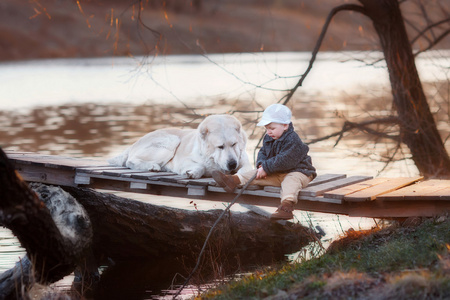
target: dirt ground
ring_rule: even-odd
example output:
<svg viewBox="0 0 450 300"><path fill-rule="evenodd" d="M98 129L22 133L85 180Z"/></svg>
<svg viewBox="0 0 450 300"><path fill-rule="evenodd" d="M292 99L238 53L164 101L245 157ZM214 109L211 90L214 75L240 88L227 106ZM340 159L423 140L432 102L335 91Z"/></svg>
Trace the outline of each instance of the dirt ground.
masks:
<svg viewBox="0 0 450 300"><path fill-rule="evenodd" d="M43 58L121 56L127 55L184 54L273 51L309 51L313 49L329 11L337 5L358 1L334 0L307 1L289 0L268 0L264 1L250 0L241 1L237 0L165 0L166 5L156 4L164 1L81 0L77 1L49 0L2 0L0 4L0 61ZM321 50L328 51L365 50L378 49L378 40L368 19L356 13L348 12L341 12L334 19L327 34ZM401 5L405 16L409 18L413 16L406 3ZM439 18L440 10L435 7L430 9L430 15ZM441 44L440 48L450 48L450 39L446 38ZM414 24L421 24L416 18Z"/></svg>

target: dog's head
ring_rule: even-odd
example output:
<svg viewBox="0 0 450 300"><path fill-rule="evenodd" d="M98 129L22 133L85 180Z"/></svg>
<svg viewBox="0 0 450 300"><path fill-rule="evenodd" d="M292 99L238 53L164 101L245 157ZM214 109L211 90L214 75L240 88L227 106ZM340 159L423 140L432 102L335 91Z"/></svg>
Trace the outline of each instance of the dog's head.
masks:
<svg viewBox="0 0 450 300"><path fill-rule="evenodd" d="M241 124L234 116L228 115L210 115L198 126L201 141L203 146L203 155L207 156L213 169L228 173L236 172L239 169L241 157L245 151L247 141L247 137L242 128ZM208 170L208 173L213 170Z"/></svg>

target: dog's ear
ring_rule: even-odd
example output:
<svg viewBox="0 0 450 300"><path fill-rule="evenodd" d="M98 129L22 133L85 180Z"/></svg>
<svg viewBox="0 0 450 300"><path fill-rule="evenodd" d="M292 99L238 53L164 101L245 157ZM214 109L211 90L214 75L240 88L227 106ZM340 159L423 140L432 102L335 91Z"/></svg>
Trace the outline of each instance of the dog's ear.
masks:
<svg viewBox="0 0 450 300"><path fill-rule="evenodd" d="M207 135L209 131L208 128L204 122L200 123L200 124L198 128L198 130L202 139L205 140Z"/></svg>
<svg viewBox="0 0 450 300"><path fill-rule="evenodd" d="M245 151L246 146L248 139L246 132L244 131L242 127L241 126L241 130L239 132L240 143L239 144L241 148Z"/></svg>
<svg viewBox="0 0 450 300"><path fill-rule="evenodd" d="M240 135L241 131L242 128L240 123L238 123L235 127L236 130Z"/></svg>
<svg viewBox="0 0 450 300"><path fill-rule="evenodd" d="M238 133L241 133L242 127L241 123L238 120L238 119L233 116L233 126Z"/></svg>

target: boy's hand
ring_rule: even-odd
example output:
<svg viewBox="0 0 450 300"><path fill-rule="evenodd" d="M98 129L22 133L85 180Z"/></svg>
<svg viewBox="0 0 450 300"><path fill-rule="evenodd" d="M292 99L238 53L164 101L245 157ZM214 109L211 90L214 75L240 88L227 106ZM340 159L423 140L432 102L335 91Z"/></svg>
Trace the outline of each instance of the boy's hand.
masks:
<svg viewBox="0 0 450 300"><path fill-rule="evenodd" d="M267 177L267 173L265 171L262 167L263 166L259 166L257 170L257 174L256 179L262 179Z"/></svg>

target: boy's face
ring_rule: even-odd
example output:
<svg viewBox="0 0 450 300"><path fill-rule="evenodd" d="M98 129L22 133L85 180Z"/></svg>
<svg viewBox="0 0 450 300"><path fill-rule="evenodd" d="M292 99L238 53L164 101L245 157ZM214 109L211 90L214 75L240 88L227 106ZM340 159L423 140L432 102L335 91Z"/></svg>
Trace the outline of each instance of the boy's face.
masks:
<svg viewBox="0 0 450 300"><path fill-rule="evenodd" d="M288 128L289 126L288 124L284 124L276 123L272 122L267 125L265 125L266 130L268 135L275 140L279 139L282 135Z"/></svg>

